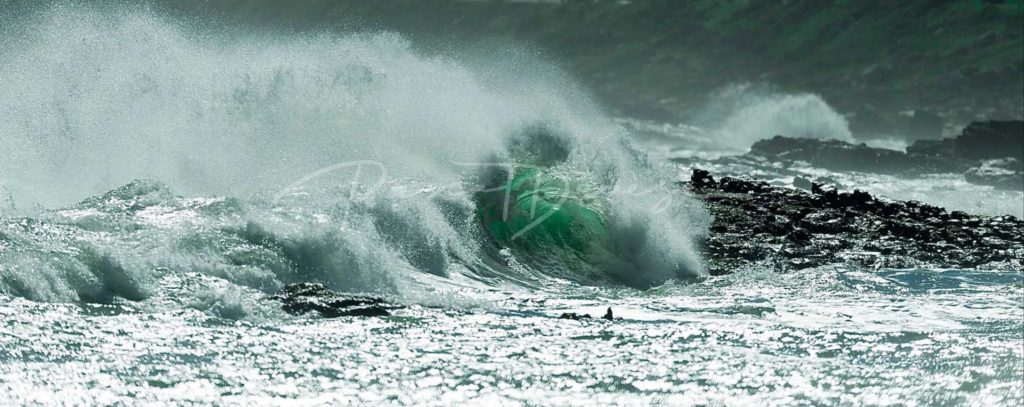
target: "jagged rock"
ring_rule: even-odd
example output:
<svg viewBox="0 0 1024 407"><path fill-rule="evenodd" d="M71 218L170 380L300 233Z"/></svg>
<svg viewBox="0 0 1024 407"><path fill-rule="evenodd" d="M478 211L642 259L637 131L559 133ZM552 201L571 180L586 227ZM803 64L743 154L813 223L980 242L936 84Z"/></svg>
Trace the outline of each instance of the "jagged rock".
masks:
<svg viewBox="0 0 1024 407"><path fill-rule="evenodd" d="M1014 158L1019 162L1024 161L1024 121L990 121L988 122L974 122L964 129L961 135L953 139L955 157L967 160L985 160L1009 157Z"/></svg>
<svg viewBox="0 0 1024 407"><path fill-rule="evenodd" d="M315 312L326 318L332 318L346 316L389 316L392 310L401 307L388 303L380 298L373 297L338 293L333 291L318 283L298 283L285 286L281 292L269 298L282 302L282 309L290 314L299 315Z"/></svg>
<svg viewBox="0 0 1024 407"><path fill-rule="evenodd" d="M957 157L954 139L948 139L924 140L919 140L910 145L906 149L906 154L910 156L924 157L936 159L949 158Z"/></svg>
<svg viewBox="0 0 1024 407"><path fill-rule="evenodd" d="M969 182L1001 188L1019 190L1024 189L1024 121L992 121L971 123L957 138L937 140L919 140L907 148L906 152L870 147L864 144L852 144L836 140L803 139L778 136L756 142L747 155L754 159L784 163L805 162L812 166L837 171L854 171L912 176L935 173L963 173ZM738 187L734 185L727 188L733 190Z"/></svg>
<svg viewBox="0 0 1024 407"><path fill-rule="evenodd" d="M564 313L559 316L560 319L579 320L588 320L593 318L588 314L568 313Z"/></svg>
<svg viewBox="0 0 1024 407"><path fill-rule="evenodd" d="M586 320L595 319L589 314L582 314L576 313L568 312L560 315L559 319L578 320ZM623 319L620 317L615 317L611 307L608 307L606 312L601 318L610 321L616 321Z"/></svg>
<svg viewBox="0 0 1024 407"><path fill-rule="evenodd" d="M869 147L864 144L852 144L837 140L824 140L786 137L778 135L772 138L758 141L752 145L749 155L763 158L769 161L788 163L798 161L805 162L812 166L837 171L855 171L897 173L911 172L918 168L946 166L945 163L937 159L923 158L919 160L908 160L905 153L893 150Z"/></svg>
<svg viewBox="0 0 1024 407"><path fill-rule="evenodd" d="M703 199L713 216L710 235L703 245L711 274L725 274L755 263L768 263L783 271L851 261L869 267L903 268L908 267L975 268L988 264L1018 269L1024 265L1024 222L1012 216L987 217L973 216L957 211L948 214L944 209L914 201L892 201L874 197L863 191L841 192L829 185L813 184L811 193L794 189L773 187L763 182L725 176L717 184L707 171L697 170L688 186L699 198Z"/></svg>
<svg viewBox="0 0 1024 407"><path fill-rule="evenodd" d="M703 187L712 186L716 184L714 179L708 171L699 169L694 169L691 178L691 184L695 187L701 188Z"/></svg>

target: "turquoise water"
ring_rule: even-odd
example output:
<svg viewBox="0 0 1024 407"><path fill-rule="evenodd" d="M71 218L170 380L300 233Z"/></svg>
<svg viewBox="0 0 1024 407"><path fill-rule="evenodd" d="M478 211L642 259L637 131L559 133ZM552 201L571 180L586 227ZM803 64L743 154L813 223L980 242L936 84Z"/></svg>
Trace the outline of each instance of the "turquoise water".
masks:
<svg viewBox="0 0 1024 407"><path fill-rule="evenodd" d="M682 146L709 154L739 148L769 134L747 134L762 123L824 137L849 138L844 119L816 95L757 97L700 139L661 135L654 150L638 142L638 132L609 117L587 92L547 63L522 56L501 59L424 53L401 34L279 34L211 30L138 8L55 5L0 25L0 139L0 405L263 404L589 405L598 404L1019 405L1024 402L1024 281L1021 270L879 270L837 265L780 275L755 266L723 277L708 277L699 247L711 220L702 203L676 185L679 170L657 152ZM371 294L403 306L390 317L326 319L285 314L268 296L298 282L319 282L339 292ZM500 179L535 164L552 178L540 191L517 190L514 219L505 218ZM1021 199L966 189L941 200L961 202L965 193L1010 204L980 206L979 212L1000 211ZM908 190L902 180L850 178L851 185L884 184L881 191ZM564 320L562 312L603 315L609 306L621 320ZM532 240L522 229L553 210L559 223L538 226ZM532 199L545 193L536 215ZM490 188L498 200L478 195Z"/></svg>

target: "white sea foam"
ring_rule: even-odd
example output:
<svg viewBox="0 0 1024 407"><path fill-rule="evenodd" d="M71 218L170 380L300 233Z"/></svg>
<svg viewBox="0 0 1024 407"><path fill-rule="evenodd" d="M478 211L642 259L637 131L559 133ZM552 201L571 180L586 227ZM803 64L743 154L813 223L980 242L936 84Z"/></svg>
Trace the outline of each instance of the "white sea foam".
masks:
<svg viewBox="0 0 1024 407"><path fill-rule="evenodd" d="M526 129L538 129L568 146L563 164L606 195L609 227L631 243L618 245L623 262L611 271L626 283L644 286L704 274L692 240L706 229L708 219L700 205L672 184L673 174L630 145L621 127L610 120L567 78L541 62L510 58L506 64L477 60L471 55L428 57L414 51L409 42L397 34L305 35L216 34L138 9L57 6L15 23L0 48L0 151L0 180L17 205L64 206L138 179L156 179L161 185L144 182L76 206L81 212L102 208L101 215L69 220L57 214L40 215L44 220L71 227L59 233L66 245L91 248L106 263L91 267L76 252L53 256L55 247L32 226L12 234L9 243L25 250L0 252L0 285L7 291L42 300L102 299L111 296L149 297L156 280L168 273L197 271L268 292L293 281L322 280L337 289L403 294L428 292L418 274L455 277L497 267L502 261L488 258L474 220L473 184L481 162L516 160L509 148ZM220 213L195 200L178 199L171 193L240 198ZM121 287L105 277L127 272L133 285ZM68 284L68 275L86 275L85 284ZM373 168L341 165L357 161L374 163Z"/></svg>

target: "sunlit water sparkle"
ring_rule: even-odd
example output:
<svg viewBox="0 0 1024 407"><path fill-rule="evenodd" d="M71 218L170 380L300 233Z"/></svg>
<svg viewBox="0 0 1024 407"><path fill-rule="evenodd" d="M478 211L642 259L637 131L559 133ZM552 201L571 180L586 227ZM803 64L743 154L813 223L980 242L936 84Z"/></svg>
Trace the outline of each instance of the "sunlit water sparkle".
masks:
<svg viewBox="0 0 1024 407"><path fill-rule="evenodd" d="M0 403L80 404L218 402L233 404L299 402L312 404L330 402L446 404L465 402L527 404L652 403L798 404L1017 405L1023 400L1022 291L1024 281L1019 272L942 270L857 270L833 267L782 275L751 270L689 286L670 285L647 293L624 289L567 287L560 292L500 292L499 310L409 307L390 317L329 319L285 316L263 300L263 294L244 290L237 295L253 315L238 322L191 308L165 308L205 277L195 275L166 279L164 294L136 304L100 305L48 304L8 297L0 298L3 327L0 334ZM557 319L565 311L601 314L609 304L623 321Z"/></svg>
<svg viewBox="0 0 1024 407"><path fill-rule="evenodd" d="M782 275L754 267L706 280L697 246L710 220L698 201L676 187L674 168L633 145L645 132L667 157L684 147L705 158L737 153L774 131L849 140L845 120L816 95L746 94L747 87L730 88L709 115L719 126L655 126L654 130L610 119L571 80L533 59L489 61L420 55L406 38L393 34L223 39L204 34L144 11L64 6L9 23L13 35L0 39L0 148L0 343L0 405L233 404L550 404L1021 405L1024 401L1024 279L1020 270L870 270L841 264ZM607 193L619 245L651 256L616 253L632 260L653 260L628 270L651 290L641 290L535 265L527 255L495 247L474 218L474 199L462 186L476 174L463 164L504 157L525 131L538 128L566 145L565 164ZM920 181L858 174L830 174L841 182L892 198L917 199L977 213L1001 214L1021 208L1022 195L975 187L944 175ZM290 282L319 281L338 291L368 292L405 306L386 318L288 316L268 296ZM349 160L372 160L385 164L391 176L375 195L362 197L335 189L286 192L280 202L268 196L308 174ZM792 176L713 166L715 174L738 173L789 185ZM564 320L564 311L601 316L609 306L621 320ZM612 195L632 182L649 194ZM674 199L669 211L650 211L666 195ZM795 168L802 173L822 176L814 168Z"/></svg>

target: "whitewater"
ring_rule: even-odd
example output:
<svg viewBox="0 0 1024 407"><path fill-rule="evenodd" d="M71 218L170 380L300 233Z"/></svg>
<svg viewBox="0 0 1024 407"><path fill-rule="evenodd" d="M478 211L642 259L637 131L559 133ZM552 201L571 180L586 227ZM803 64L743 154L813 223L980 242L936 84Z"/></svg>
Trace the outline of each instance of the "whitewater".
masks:
<svg viewBox="0 0 1024 407"><path fill-rule="evenodd" d="M754 268L711 278L698 248L712 221L702 203L675 184L682 172L620 119L608 116L568 74L530 55L437 54L396 33L296 34L246 32L174 21L144 8L55 6L3 24L0 59L0 404L411 404L898 404L1014 405L1024 401L1023 279L1019 270L870 270L839 264L784 274ZM773 133L850 140L845 121L816 95L755 94L741 87L726 89L685 144L715 153L740 150ZM517 233L498 236L484 214L508 217L510 192L501 185L539 170L559 203L576 202L600 219L601 243L531 241ZM287 314L267 296L300 281L320 283L338 292L374 295L405 306L390 317L329 319ZM558 319L565 311L600 315L610 306L621 321Z"/></svg>

